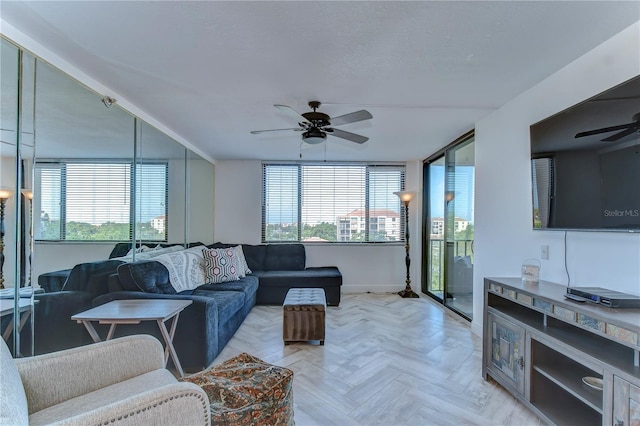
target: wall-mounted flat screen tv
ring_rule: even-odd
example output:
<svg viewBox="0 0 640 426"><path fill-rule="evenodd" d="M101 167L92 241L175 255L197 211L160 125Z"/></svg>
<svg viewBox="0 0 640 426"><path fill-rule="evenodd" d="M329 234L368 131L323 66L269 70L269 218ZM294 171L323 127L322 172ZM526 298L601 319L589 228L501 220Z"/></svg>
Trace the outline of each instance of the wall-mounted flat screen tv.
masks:
<svg viewBox="0 0 640 426"><path fill-rule="evenodd" d="M620 85L535 124L530 127L533 213L533 229L590 230L640 232L640 75Z"/></svg>

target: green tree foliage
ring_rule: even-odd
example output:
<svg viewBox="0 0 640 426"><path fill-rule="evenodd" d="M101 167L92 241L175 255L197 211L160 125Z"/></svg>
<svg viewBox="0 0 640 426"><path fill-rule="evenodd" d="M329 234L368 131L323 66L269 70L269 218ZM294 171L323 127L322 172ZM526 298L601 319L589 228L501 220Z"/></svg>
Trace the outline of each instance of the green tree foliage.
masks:
<svg viewBox="0 0 640 426"><path fill-rule="evenodd" d="M385 232L381 231L375 231L369 233L369 241L373 242L376 241L396 241L389 236L387 236ZM363 242L365 241L365 232L358 232L351 235L350 241L354 241Z"/></svg>
<svg viewBox="0 0 640 426"><path fill-rule="evenodd" d="M75 241L125 241L130 239L130 225L127 223L121 223L107 222L100 225L93 225L89 223L81 222L67 222L65 229L65 236L64 240ZM39 239L44 240L60 240L60 220L52 220L54 221L41 222L42 229ZM155 240L160 241L164 240L164 235L151 226L150 222L138 223L138 238L146 240Z"/></svg>
<svg viewBox="0 0 640 426"><path fill-rule="evenodd" d="M311 238L320 238L329 241L337 241L337 227L334 223L323 222L316 225L304 225L302 232L302 238L303 240Z"/></svg>
<svg viewBox="0 0 640 426"><path fill-rule="evenodd" d="M543 228L542 227L542 222L540 217L540 213L538 208L535 208L533 212L533 227L537 229Z"/></svg>
<svg viewBox="0 0 640 426"><path fill-rule="evenodd" d="M470 241L474 240L474 228L473 224L469 223L466 229L455 233L455 239L458 240L470 240Z"/></svg>
<svg viewBox="0 0 640 426"><path fill-rule="evenodd" d="M267 241L297 241L298 237L296 225L291 225L271 224L266 226L265 235Z"/></svg>
<svg viewBox="0 0 640 426"><path fill-rule="evenodd" d="M60 240L60 220L46 221L41 221L41 226L40 239L45 240Z"/></svg>
<svg viewBox="0 0 640 426"><path fill-rule="evenodd" d="M160 232L152 226L150 222L143 223L137 223L137 239L140 239L148 241L164 240L165 236Z"/></svg>

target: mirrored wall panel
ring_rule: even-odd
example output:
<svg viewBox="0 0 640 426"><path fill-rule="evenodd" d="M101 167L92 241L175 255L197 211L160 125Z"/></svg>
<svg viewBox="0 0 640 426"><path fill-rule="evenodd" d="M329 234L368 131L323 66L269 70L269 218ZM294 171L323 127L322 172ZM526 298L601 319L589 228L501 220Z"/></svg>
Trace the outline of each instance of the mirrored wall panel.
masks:
<svg viewBox="0 0 640 426"><path fill-rule="evenodd" d="M34 211L38 213L34 235L36 243L35 274L40 275L48 272L72 268L76 264L107 259L115 242L131 240L130 229L132 206L132 186L131 172L134 159L135 118L116 105L109 105L102 101L102 97L44 62L37 62L36 114L37 134L34 188Z"/></svg>
<svg viewBox="0 0 640 426"><path fill-rule="evenodd" d="M3 336L17 356L49 352L88 343L88 335L81 325L60 337L60 324L69 324L71 315L91 307L95 297L108 291L108 280L120 263L145 259L142 251L173 245L184 246L191 242L213 243L214 165L166 134L120 107L116 100L99 94L47 63L3 38L1 47L2 73L0 192L2 234L0 276ZM13 321L16 310L20 321Z"/></svg>

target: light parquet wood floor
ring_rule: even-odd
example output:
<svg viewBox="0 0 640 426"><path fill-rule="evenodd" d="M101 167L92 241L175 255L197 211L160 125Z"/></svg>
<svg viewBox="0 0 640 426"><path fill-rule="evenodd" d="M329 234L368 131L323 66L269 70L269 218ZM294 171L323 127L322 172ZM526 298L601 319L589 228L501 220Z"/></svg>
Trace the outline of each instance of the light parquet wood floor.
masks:
<svg viewBox="0 0 640 426"><path fill-rule="evenodd" d="M216 360L214 365L245 351L273 364L294 370L294 403L295 421L298 426L323 425L541 425L540 419L498 385L482 379L481 370L482 342L464 321L453 317L428 299L403 299L394 294L344 294L340 306L327 308L325 346L303 343L284 346L282 339L282 308L278 306L256 306Z"/></svg>

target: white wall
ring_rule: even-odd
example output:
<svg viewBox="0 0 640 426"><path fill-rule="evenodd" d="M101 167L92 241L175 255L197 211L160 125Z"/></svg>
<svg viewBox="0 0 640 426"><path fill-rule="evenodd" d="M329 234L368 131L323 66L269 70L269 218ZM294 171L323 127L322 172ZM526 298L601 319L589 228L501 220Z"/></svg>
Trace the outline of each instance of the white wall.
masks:
<svg viewBox="0 0 640 426"><path fill-rule="evenodd" d="M252 244L261 244L262 165L260 161L216 161L215 241ZM322 266L338 266L343 276L343 293L401 291L405 286L405 245L373 245L321 244L306 244L307 267ZM419 195L410 205L411 256L412 260L411 270L412 288L418 293L420 286L420 233L418 232L421 212L421 199ZM412 162L407 164L406 177L406 187L410 190L418 190L421 179L421 162Z"/></svg>
<svg viewBox="0 0 640 426"><path fill-rule="evenodd" d="M214 242L214 200L215 194L214 190L215 166L208 161L203 159L189 159L189 195L188 224L189 228L187 242L201 242L205 244L210 244Z"/></svg>
<svg viewBox="0 0 640 426"><path fill-rule="evenodd" d="M520 276L521 262L527 258L540 258L541 245L549 245L549 260L542 260L541 279L566 285L568 281L564 263L564 231L533 231L531 223L531 199L529 133L530 125L640 74L640 21L565 67L476 124L476 191L474 297L474 330L480 330L482 320L483 276ZM572 286L597 286L640 295L640 234L573 232L567 232L567 266Z"/></svg>

